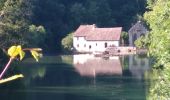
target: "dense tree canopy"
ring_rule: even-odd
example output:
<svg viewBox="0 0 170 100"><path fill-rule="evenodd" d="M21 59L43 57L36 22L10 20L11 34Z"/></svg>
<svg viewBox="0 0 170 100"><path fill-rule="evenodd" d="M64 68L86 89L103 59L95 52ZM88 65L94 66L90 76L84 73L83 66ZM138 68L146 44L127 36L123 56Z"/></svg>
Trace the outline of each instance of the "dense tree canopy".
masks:
<svg viewBox="0 0 170 100"><path fill-rule="evenodd" d="M0 3L1 14L3 14L0 21L1 23L0 28L1 40L0 42L5 41L2 39L9 40L7 42L8 44L15 43L34 45L40 46L44 48L44 51L54 51L56 52L61 50L61 41L68 33L72 32L81 24L95 24L99 27L105 27L122 26L124 29L124 31L128 30L132 23L137 20L137 15L142 15L145 10L146 0L1 0ZM37 31L40 25L40 27L44 26L46 34L39 34L42 32ZM38 28L33 30L37 32L30 32L30 28L36 28L34 27ZM32 36L34 38L32 41Z"/></svg>
<svg viewBox="0 0 170 100"><path fill-rule="evenodd" d="M36 1L35 6L34 14L35 14L34 18L34 22L37 24L44 25L48 33L48 37L46 38L45 47L50 46L52 46L48 49L52 49L55 51L60 50L60 46L62 38L66 36L69 33L75 31L77 27L81 24L95 24L99 27L105 27L122 26L125 32L126 31L131 27L131 24L137 20L137 15L142 15L145 11L146 0L34 0Z"/></svg>
<svg viewBox="0 0 170 100"><path fill-rule="evenodd" d="M159 98L161 100L166 100L170 98L170 92L168 86L169 88L170 78L170 37L170 1L168 0L148 0L148 4L149 4L148 8L149 8L148 12L145 13L144 17L150 27L150 32L147 37L144 38L148 40L144 42L146 43L149 49L149 54L153 56L155 59L156 60L155 67L159 69L156 70L157 73L155 74L157 79L156 81L151 83L152 84L150 90L149 100L155 100Z"/></svg>
<svg viewBox="0 0 170 100"><path fill-rule="evenodd" d="M150 11L145 13L145 18L149 25L151 30L149 35L148 38L149 38L147 42L149 42L149 48L150 54L151 54L156 57L158 62L161 66L162 65L168 64L166 63L170 61L169 54L170 56L170 37L169 39L170 31L170 1L168 0L158 0L154 2L154 6L151 8L150 7Z"/></svg>
<svg viewBox="0 0 170 100"><path fill-rule="evenodd" d="M39 33L45 33L45 29L41 26L37 27L33 25L32 25L32 20L31 22L33 15L33 11L32 13L33 7L33 1L31 0L6 0L3 5L2 10L1 8L0 25L0 48L6 48L10 46L11 45L18 44L30 46L29 45L35 46L33 45L38 45L41 34ZM32 26L36 29L32 30L31 31ZM38 41L32 41L36 39Z"/></svg>
<svg viewBox="0 0 170 100"><path fill-rule="evenodd" d="M68 34L65 38L63 38L61 42L62 44L62 46L64 50L64 51L68 52L66 51L72 51L73 47L73 33Z"/></svg>

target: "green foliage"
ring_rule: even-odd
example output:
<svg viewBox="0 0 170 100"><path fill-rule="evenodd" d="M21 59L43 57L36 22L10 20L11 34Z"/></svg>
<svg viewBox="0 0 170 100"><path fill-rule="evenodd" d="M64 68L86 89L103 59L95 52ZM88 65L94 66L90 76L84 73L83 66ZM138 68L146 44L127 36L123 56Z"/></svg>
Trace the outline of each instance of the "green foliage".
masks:
<svg viewBox="0 0 170 100"><path fill-rule="evenodd" d="M28 44L31 44L31 46L39 46L44 43L46 34L46 31L43 26L40 26L30 25L28 30L29 34L27 34L25 39L27 40Z"/></svg>
<svg viewBox="0 0 170 100"><path fill-rule="evenodd" d="M62 45L64 50L67 51L71 51L71 50L73 46L73 33L68 34L65 38L62 39Z"/></svg>
<svg viewBox="0 0 170 100"><path fill-rule="evenodd" d="M163 65L170 61L170 57L169 59L170 53L170 37L169 39L170 33L170 10L169 12L170 6L170 1L166 0L159 0L155 2L154 1L154 5L150 12L146 12L144 16L149 25L151 30L149 35L149 39L147 40L151 43L148 46L150 54L155 57L156 57L159 64Z"/></svg>
<svg viewBox="0 0 170 100"><path fill-rule="evenodd" d="M36 0L35 6L34 15L35 16L33 21L38 24L46 26L46 31L48 35L47 34L46 41L48 41L44 43L45 47L51 49L58 50L62 49L60 47L62 43L61 44L61 40L67 35L68 32L75 31L79 25L84 24L95 24L99 27L105 27L122 26L126 32L131 27L131 23L137 21L136 17L137 15L141 15L144 13L146 4L146 0L69 0L69 4L67 0Z"/></svg>
<svg viewBox="0 0 170 100"><path fill-rule="evenodd" d="M121 38L123 38L125 40L129 39L128 38L128 33L124 31L121 33Z"/></svg>
<svg viewBox="0 0 170 100"><path fill-rule="evenodd" d="M95 24L99 27L105 27L122 26L127 31L131 25L132 22L136 21L135 16L144 14L146 1L144 0L81 0L70 0L68 3L68 0L0 0L0 11L1 9L0 15L2 15L0 18L0 48L4 48L14 44L23 44L30 47L34 46L35 47L39 46L45 48L48 50L52 50L57 51L61 50L61 41L70 31L74 31L79 25L84 24ZM44 28L38 26L40 25L46 26ZM47 34L42 34L45 32Z"/></svg>
<svg viewBox="0 0 170 100"><path fill-rule="evenodd" d="M31 20L33 16L33 8L34 10L33 1L35 0L5 0L5 2L1 10L0 27L0 48L5 48L13 44L20 44L30 46L38 46L38 45L43 42L40 40L44 39L42 35L41 37L42 34L39 33L45 33L45 29L41 26L36 27L36 26L31 24L32 21ZM36 29L33 29L34 28Z"/></svg>
<svg viewBox="0 0 170 100"><path fill-rule="evenodd" d="M142 36L135 41L135 46L138 48L145 48L146 46L147 40L145 36Z"/></svg>
<svg viewBox="0 0 170 100"><path fill-rule="evenodd" d="M151 30L148 36L149 45L148 43L149 53L149 54L155 58L156 62L155 61L155 66L157 69L157 76L158 80L157 80L151 85L149 95L148 100L158 100L156 99L163 100L168 100L170 97L169 82L170 84L170 56L170 33L170 1L168 0L148 0L149 6L149 11L145 13L144 17L148 24L149 24Z"/></svg>
<svg viewBox="0 0 170 100"><path fill-rule="evenodd" d="M151 84L150 86L149 93L147 97L147 100L168 100L170 97L169 82L170 84L170 66L165 66L167 67L163 70L159 69L153 69L152 76L151 75L151 80L152 80L150 84Z"/></svg>
<svg viewBox="0 0 170 100"><path fill-rule="evenodd" d="M121 33L121 42L124 46L124 44L128 44L128 38L129 40L128 33L124 31Z"/></svg>
<svg viewBox="0 0 170 100"><path fill-rule="evenodd" d="M0 0L0 10L3 8L4 4L4 2L7 0Z"/></svg>

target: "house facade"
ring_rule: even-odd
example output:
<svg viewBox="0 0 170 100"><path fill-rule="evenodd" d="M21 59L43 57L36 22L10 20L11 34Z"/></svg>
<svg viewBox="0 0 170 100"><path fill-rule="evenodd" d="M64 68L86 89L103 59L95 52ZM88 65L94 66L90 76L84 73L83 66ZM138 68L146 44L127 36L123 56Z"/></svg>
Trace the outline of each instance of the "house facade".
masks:
<svg viewBox="0 0 170 100"><path fill-rule="evenodd" d="M78 52L101 52L105 51L107 47L112 46L117 46L115 47L119 46L120 35L122 30L122 27L110 28L98 28L94 25L80 25L78 29L74 32L73 39L73 45L74 49Z"/></svg>
<svg viewBox="0 0 170 100"><path fill-rule="evenodd" d="M135 40L136 40L143 35L147 34L148 32L147 28L145 27L141 21L138 21L137 23L130 28L128 32L129 36L129 46L136 46L134 44Z"/></svg>

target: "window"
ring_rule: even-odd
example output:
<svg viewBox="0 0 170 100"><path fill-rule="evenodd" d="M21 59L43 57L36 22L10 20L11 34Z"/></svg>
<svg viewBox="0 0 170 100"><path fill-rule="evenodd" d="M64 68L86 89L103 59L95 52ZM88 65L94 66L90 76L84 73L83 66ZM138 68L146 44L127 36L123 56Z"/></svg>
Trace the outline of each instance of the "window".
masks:
<svg viewBox="0 0 170 100"><path fill-rule="evenodd" d="M84 47L86 47L86 44L84 44Z"/></svg>
<svg viewBox="0 0 170 100"><path fill-rule="evenodd" d="M91 49L91 45L89 45L89 49Z"/></svg>
<svg viewBox="0 0 170 100"><path fill-rule="evenodd" d="M107 43L104 44L105 48L107 48Z"/></svg>
<svg viewBox="0 0 170 100"><path fill-rule="evenodd" d="M79 47L79 44L77 44L77 47Z"/></svg>
<svg viewBox="0 0 170 100"><path fill-rule="evenodd" d="M96 45L97 47L97 42Z"/></svg>
<svg viewBox="0 0 170 100"><path fill-rule="evenodd" d="M79 40L79 37L77 37L77 40Z"/></svg>
<svg viewBox="0 0 170 100"><path fill-rule="evenodd" d="M143 32L140 36L144 36Z"/></svg>
<svg viewBox="0 0 170 100"><path fill-rule="evenodd" d="M133 40L132 38L133 41L133 45L136 45L134 43L137 39L137 35L136 32L133 36Z"/></svg>

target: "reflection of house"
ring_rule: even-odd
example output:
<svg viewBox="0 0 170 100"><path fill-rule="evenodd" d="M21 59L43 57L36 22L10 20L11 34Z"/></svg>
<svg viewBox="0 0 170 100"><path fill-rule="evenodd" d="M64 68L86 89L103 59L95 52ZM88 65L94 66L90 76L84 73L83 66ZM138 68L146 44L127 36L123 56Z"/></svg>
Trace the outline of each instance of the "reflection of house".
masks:
<svg viewBox="0 0 170 100"><path fill-rule="evenodd" d="M75 31L73 37L74 35L73 40L73 46L76 51L81 52L90 52L99 51L103 51L107 48L105 47L112 46L119 46L120 35L122 30L122 27L110 28L98 28L94 25L80 25L80 27Z"/></svg>
<svg viewBox="0 0 170 100"><path fill-rule="evenodd" d="M90 55L74 55L74 66L76 70L81 76L85 76L94 77L98 75L122 75L122 69L120 61L118 56L116 57L112 57L106 60L107 59L97 58L96 58Z"/></svg>
<svg viewBox="0 0 170 100"><path fill-rule="evenodd" d="M132 26L128 32L129 36L129 46L134 46L134 41L138 39L140 36L145 35L148 31L144 26L141 21L139 21L134 25Z"/></svg>

